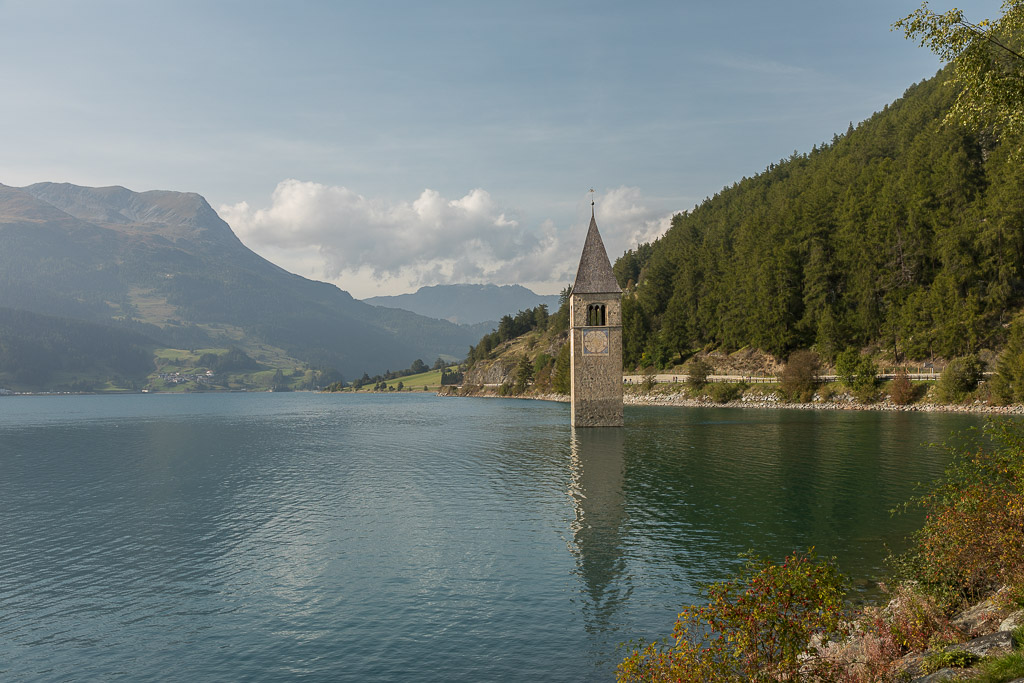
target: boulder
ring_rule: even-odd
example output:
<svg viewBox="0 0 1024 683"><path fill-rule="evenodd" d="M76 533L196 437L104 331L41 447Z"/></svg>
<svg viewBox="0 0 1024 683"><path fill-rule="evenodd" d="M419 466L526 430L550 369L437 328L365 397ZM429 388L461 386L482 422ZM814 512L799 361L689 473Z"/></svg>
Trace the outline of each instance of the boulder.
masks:
<svg viewBox="0 0 1024 683"><path fill-rule="evenodd" d="M1003 589L984 600L967 608L953 617L951 621L952 625L971 636L976 636L995 631L1010 611L1006 608L1000 606Z"/></svg>
<svg viewBox="0 0 1024 683"><path fill-rule="evenodd" d="M965 643L953 646L949 649L966 651L981 657L996 655L1000 655L1008 653L1013 650L1013 641L1011 633L1007 630L978 637Z"/></svg>
<svg viewBox="0 0 1024 683"><path fill-rule="evenodd" d="M900 659L896 661L892 671L901 676L902 680L911 679L916 680L921 676L925 655L921 652L913 652L905 655Z"/></svg>
<svg viewBox="0 0 1024 683"><path fill-rule="evenodd" d="M896 672L905 671L911 678L912 683L937 683L944 681L967 680L978 674L976 669L970 668L962 669L944 668L925 676L914 677L920 673L921 666L926 658L926 653L915 653L904 657L897 665ZM970 641L949 647L950 651L967 651L979 657L1002 655L1011 651L1014 646L1010 632L998 632L976 638Z"/></svg>
<svg viewBox="0 0 1024 683"><path fill-rule="evenodd" d="M977 674L977 671L972 669L962 669L944 668L925 676L912 679L911 683L939 683L945 681L951 681L968 680Z"/></svg>
<svg viewBox="0 0 1024 683"><path fill-rule="evenodd" d="M1005 618L999 625L999 631L1011 631L1024 624L1024 610L1017 610Z"/></svg>
<svg viewBox="0 0 1024 683"><path fill-rule="evenodd" d="M480 361L464 373L463 385L499 385L505 383L512 383L517 369L517 363L506 359L497 359L493 361Z"/></svg>

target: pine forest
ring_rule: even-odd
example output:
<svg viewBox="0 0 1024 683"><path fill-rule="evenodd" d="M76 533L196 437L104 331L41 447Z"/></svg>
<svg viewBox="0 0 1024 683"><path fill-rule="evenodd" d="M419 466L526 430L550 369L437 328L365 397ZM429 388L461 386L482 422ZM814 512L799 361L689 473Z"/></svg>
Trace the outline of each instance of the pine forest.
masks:
<svg viewBox="0 0 1024 683"><path fill-rule="evenodd" d="M670 230L658 240L627 252L613 265L623 290L624 366L672 366L700 348L737 349L754 346L783 358L795 349L814 348L825 360L848 348L869 349L897 363L936 357L950 358L1002 346L1014 315L1022 307L1024 248L1024 167L1014 153L1022 144L992 128L977 134L943 121L957 94L941 74L911 87L901 98L856 127L805 154L797 153L727 188L689 211L675 216Z"/></svg>

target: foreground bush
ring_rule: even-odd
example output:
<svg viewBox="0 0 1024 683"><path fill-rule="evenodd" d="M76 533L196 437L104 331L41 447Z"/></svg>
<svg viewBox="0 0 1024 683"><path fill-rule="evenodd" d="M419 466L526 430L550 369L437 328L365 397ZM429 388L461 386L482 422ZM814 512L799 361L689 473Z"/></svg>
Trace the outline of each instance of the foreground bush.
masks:
<svg viewBox="0 0 1024 683"><path fill-rule="evenodd" d="M1024 426L1010 421L989 424L985 431L987 442L957 451L942 480L929 492L913 501L926 511L925 525L914 534L914 547L896 561L903 572L949 602L976 598L1003 584L1020 585L1024 580Z"/></svg>
<svg viewBox="0 0 1024 683"><path fill-rule="evenodd" d="M958 449L943 478L929 491L907 505L920 505L926 514L923 527L913 535L914 546L905 554L893 559L905 582L898 584L887 607L867 607L859 614L843 615L843 583L833 562L819 562L812 553L792 555L780 565L757 559L749 560L738 578L707 588L708 605L686 608L678 617L670 640L634 650L618 667L618 681L671 681L692 682L787 681L860 683L907 680L898 663L906 653L931 650L926 669L968 661L945 647L962 641L965 635L950 622L950 611L1006 585L1010 600L1024 606L1024 424L1008 421L990 423L970 447ZM981 681L1004 681L1024 675L1024 653L1018 651L982 663ZM1024 643L1023 627L1013 634L1018 648ZM848 618L853 628L842 628L842 619Z"/></svg>
<svg viewBox="0 0 1024 683"><path fill-rule="evenodd" d="M715 682L816 680L830 666L812 645L812 637L822 641L840 634L843 617L844 582L833 560L818 560L812 549L806 553L795 553L779 564L751 557L737 579L711 585L706 590L708 605L688 607L680 613L668 644L652 643L631 653L618 667L617 680L621 683L640 681Z"/></svg>

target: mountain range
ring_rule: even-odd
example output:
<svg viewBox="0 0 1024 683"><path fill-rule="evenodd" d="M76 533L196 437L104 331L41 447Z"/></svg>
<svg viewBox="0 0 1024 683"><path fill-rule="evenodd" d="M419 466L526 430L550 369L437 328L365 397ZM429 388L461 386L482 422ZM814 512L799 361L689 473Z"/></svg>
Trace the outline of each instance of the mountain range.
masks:
<svg viewBox="0 0 1024 683"><path fill-rule="evenodd" d="M256 357L275 357L338 370L347 375L408 367L417 357L429 363L438 357L459 358L490 327L460 325L399 309L378 307L359 301L334 285L307 279L283 270L246 248L200 194L164 191L134 192L122 187L89 188L63 183L40 183L20 188L0 185L0 308L47 316L44 327L52 333L59 320L87 322L130 333L133 346L147 338L155 346L182 348L238 346ZM73 341L75 325L68 321L65 336ZM0 325L18 318L0 315Z"/></svg>
<svg viewBox="0 0 1024 683"><path fill-rule="evenodd" d="M506 314L514 314L521 310L531 309L544 303L552 313L559 307L559 295L540 295L520 285L466 284L423 286L414 293L390 296L377 296L363 300L368 304L411 311L425 316L447 320L454 323L470 325L484 323L491 326L497 326L497 319Z"/></svg>

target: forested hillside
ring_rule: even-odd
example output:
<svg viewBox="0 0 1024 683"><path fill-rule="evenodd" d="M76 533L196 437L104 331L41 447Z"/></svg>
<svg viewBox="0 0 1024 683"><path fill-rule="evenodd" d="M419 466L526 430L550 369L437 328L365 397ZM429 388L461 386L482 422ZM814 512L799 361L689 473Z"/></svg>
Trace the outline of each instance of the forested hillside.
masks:
<svg viewBox="0 0 1024 683"><path fill-rule="evenodd" d="M756 177L746 178L673 220L671 229L658 241L624 254L614 266L623 289L624 361L626 367L677 363L698 347L712 346L730 350L752 345L783 357L794 349L813 347L826 359L847 348L873 346L895 361L936 356L951 357L1002 345L1008 323L1024 302L1024 170L1019 159L1011 162L1008 151L1021 141L1001 140L998 130L975 134L940 123L956 95L939 76L911 87L902 99L824 145L772 165Z"/></svg>
<svg viewBox="0 0 1024 683"><path fill-rule="evenodd" d="M140 388L153 368L153 349L158 345L153 340L132 330L88 322L42 315L0 307L0 387L9 386L25 389L47 388L76 391L89 391L97 388L94 377L108 377L117 386L125 388Z"/></svg>

